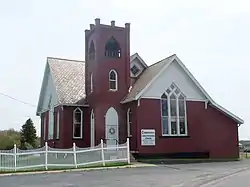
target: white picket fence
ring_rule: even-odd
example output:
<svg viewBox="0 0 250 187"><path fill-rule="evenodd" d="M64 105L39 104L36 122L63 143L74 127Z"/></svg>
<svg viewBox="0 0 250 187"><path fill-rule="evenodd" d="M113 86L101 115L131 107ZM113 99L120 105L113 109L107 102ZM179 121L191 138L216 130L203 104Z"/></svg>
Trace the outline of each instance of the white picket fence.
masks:
<svg viewBox="0 0 250 187"><path fill-rule="evenodd" d="M0 171L14 171L23 170L39 170L44 169L44 170L60 168L60 169L67 168L77 168L85 166L92 166L100 165L105 166L106 164L111 162L116 163L125 162L130 164L129 138L127 139L127 143L113 146L108 146L101 139L101 143L98 146L85 148L79 148L73 142L73 147L69 149L62 149L52 148L48 146L47 141L44 147L37 149L27 150L23 150L17 149L16 144L12 150L0 150Z"/></svg>

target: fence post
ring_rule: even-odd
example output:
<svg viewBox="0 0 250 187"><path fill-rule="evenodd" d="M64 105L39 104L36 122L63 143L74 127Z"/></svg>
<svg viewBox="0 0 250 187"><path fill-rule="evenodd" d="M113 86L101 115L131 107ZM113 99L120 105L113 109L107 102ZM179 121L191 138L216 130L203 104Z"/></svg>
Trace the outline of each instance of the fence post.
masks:
<svg viewBox="0 0 250 187"><path fill-rule="evenodd" d="M74 142L73 144L73 153L74 157L73 155L74 159L74 163L76 169L77 167L77 163L76 150L76 146Z"/></svg>
<svg viewBox="0 0 250 187"><path fill-rule="evenodd" d="M48 144L49 143L45 142L45 168L47 171L48 167Z"/></svg>
<svg viewBox="0 0 250 187"><path fill-rule="evenodd" d="M130 147L129 138L127 138L127 159L129 165L130 163Z"/></svg>
<svg viewBox="0 0 250 187"><path fill-rule="evenodd" d="M103 139L101 139L101 155L102 161L102 165L105 166L105 162L104 153L104 148Z"/></svg>
<svg viewBox="0 0 250 187"><path fill-rule="evenodd" d="M18 170L17 169L17 147L15 143L14 145L14 171Z"/></svg>

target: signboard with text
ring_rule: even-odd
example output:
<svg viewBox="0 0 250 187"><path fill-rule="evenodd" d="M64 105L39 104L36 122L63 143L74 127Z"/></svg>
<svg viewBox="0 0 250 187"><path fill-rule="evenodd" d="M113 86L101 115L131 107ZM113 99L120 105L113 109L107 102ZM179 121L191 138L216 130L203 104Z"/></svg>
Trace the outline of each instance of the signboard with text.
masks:
<svg viewBox="0 0 250 187"><path fill-rule="evenodd" d="M144 146L155 146L155 129L141 129L141 145Z"/></svg>

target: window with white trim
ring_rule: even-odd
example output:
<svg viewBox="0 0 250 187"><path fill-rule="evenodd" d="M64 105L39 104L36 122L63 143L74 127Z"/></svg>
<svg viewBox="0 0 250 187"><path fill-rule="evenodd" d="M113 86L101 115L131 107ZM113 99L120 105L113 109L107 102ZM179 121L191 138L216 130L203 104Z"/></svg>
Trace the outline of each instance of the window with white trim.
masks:
<svg viewBox="0 0 250 187"><path fill-rule="evenodd" d="M73 113L73 138L82 138L83 124L83 113L81 109L80 108L76 108Z"/></svg>
<svg viewBox="0 0 250 187"><path fill-rule="evenodd" d="M132 135L132 113L130 107L127 111L127 131L128 137L131 137Z"/></svg>
<svg viewBox="0 0 250 187"><path fill-rule="evenodd" d="M169 136L182 136L187 135L187 128L186 107L186 100L184 95L173 82L168 89L162 94L161 99L162 129L162 135Z"/></svg>
<svg viewBox="0 0 250 187"><path fill-rule="evenodd" d="M115 70L111 70L109 73L109 90L116 91L118 90L118 76L116 71Z"/></svg>
<svg viewBox="0 0 250 187"><path fill-rule="evenodd" d="M91 73L90 78L90 92L93 92L93 73Z"/></svg>
<svg viewBox="0 0 250 187"><path fill-rule="evenodd" d="M60 113L61 112L57 111L57 118L56 123L57 121L56 128L56 139L59 139L60 129Z"/></svg>
<svg viewBox="0 0 250 187"><path fill-rule="evenodd" d="M45 142L46 139L46 113L44 113L43 120L43 138Z"/></svg>

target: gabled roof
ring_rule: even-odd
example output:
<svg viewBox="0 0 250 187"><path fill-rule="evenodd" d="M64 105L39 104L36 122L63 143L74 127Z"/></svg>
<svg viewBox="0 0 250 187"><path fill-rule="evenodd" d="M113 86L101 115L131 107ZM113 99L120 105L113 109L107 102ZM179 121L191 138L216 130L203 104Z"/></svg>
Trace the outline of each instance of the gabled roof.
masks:
<svg viewBox="0 0 250 187"><path fill-rule="evenodd" d="M140 56L138 53L134 53L136 54L131 55L130 60L131 63L134 59L138 58L142 65L146 68L148 67L148 66Z"/></svg>
<svg viewBox="0 0 250 187"><path fill-rule="evenodd" d="M84 98L85 100L85 63L84 61L64 59L60 58L51 57L47 57L47 60L43 80L37 109L37 113L42 110L41 108L42 102L44 95L44 89L46 89L48 78L49 73L51 73L52 78L56 91L58 103L56 104L61 104L65 105L72 104L81 104L85 103ZM131 56L130 61L132 62L137 57L143 65L147 66L140 56L136 53Z"/></svg>
<svg viewBox="0 0 250 187"><path fill-rule="evenodd" d="M162 60L148 67L145 71L136 82L132 88L130 92L121 103L124 103L139 99L145 92L155 81L169 66L171 63L176 62L181 66L184 71L190 78L201 91L205 96L210 104L217 109L230 117L234 120L239 124L243 124L245 122L244 121L221 106L216 103L208 94L195 78L191 73L176 55L175 54Z"/></svg>
<svg viewBox="0 0 250 187"><path fill-rule="evenodd" d="M143 90L147 88L148 87L146 86L151 84L151 83L156 77L163 68L164 67L170 63L171 63L174 57L174 55L172 55L168 57L148 67L143 73L137 81L136 81L131 90L126 97L122 102L123 103L124 103L139 99L136 97L141 94L145 92Z"/></svg>
<svg viewBox="0 0 250 187"><path fill-rule="evenodd" d="M37 109L37 113L43 110L41 105L44 98L45 90L47 85L46 84L48 81L49 74L51 74L54 85L55 86L58 104L74 104L85 97L85 65L84 61L72 60L57 58L52 57L48 57L45 69L42 85Z"/></svg>
<svg viewBox="0 0 250 187"><path fill-rule="evenodd" d="M81 99L85 97L85 65L84 61L71 60L48 57L48 63L53 79L55 86L59 104L69 104L78 102Z"/></svg>

